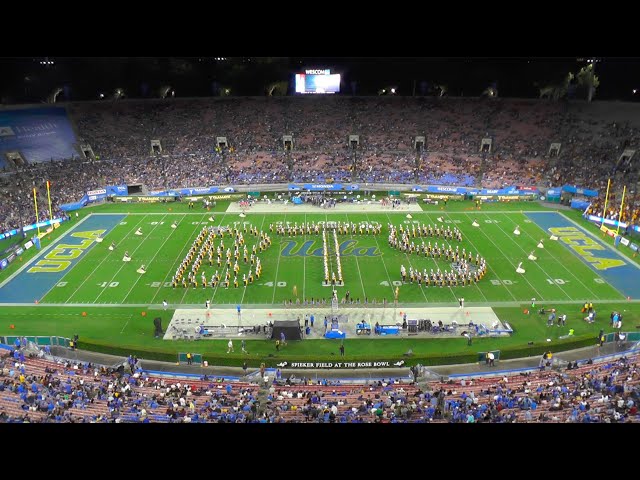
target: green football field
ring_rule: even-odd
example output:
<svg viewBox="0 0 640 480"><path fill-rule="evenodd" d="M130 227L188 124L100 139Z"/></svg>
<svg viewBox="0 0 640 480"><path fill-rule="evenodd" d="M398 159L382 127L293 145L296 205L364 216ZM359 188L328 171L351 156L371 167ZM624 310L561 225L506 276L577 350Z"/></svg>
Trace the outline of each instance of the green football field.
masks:
<svg viewBox="0 0 640 480"><path fill-rule="evenodd" d="M213 222L208 220L212 213L131 213L108 233L41 298L39 303L56 304L121 304L154 305L166 300L173 307L180 305L203 305L207 299L213 304L281 304L288 300L330 298L331 288L323 285L322 236L314 235L284 236L269 232L269 224L280 222L300 225L308 222L331 221L379 223L383 225L381 235L338 235L342 253L340 257L345 285L337 288L340 298L349 290L351 298L392 302L397 286L399 304L454 304L460 296L468 303L498 304L502 302L525 302L535 297L539 302L573 302L624 299L623 295L560 243L548 240L549 235L520 212L487 212L414 212L409 220L404 213L251 214L243 219L236 214L216 213ZM201 230L211 225L242 229L253 226L270 234L272 246L259 254L262 264L262 276L245 288L242 284L242 273L248 273L249 267L240 257L239 287L171 287L171 279ZM451 270L450 261L401 252L388 246L388 224L408 226L426 224L456 227L462 232L463 242L447 241L442 238L413 238L414 243L427 242L457 246L485 258L488 266L487 273L478 283L465 286L426 287L401 282L400 267ZM206 258L196 276L199 283L203 272L208 281L217 269L224 276L226 265L210 267ZM246 232L245 241L250 251L257 238ZM132 262L122 262L124 251L131 253ZM524 275L515 272L520 261L525 269ZM147 273L139 274L136 269L145 264ZM526 259L530 252L535 252L536 262ZM228 235L223 240L226 247L233 245ZM512 233L517 225L521 229L520 237ZM112 241L118 245L114 251L107 250ZM537 248L538 241L544 238L544 249ZM336 269L336 258L331 256L331 268ZM144 233L140 236L133 234L139 228ZM173 222L178 222L178 228L170 228ZM475 219L481 226L471 226Z"/></svg>
<svg viewBox="0 0 640 480"><path fill-rule="evenodd" d="M319 210L315 213L248 213L245 218L226 212L229 202L221 200L213 210L189 209L186 204L109 204L88 208L43 239L43 250L29 249L0 273L0 319L3 335L71 335L76 333L98 349L124 349L141 352L174 352L192 349L186 341L166 342L152 337L148 317L162 312L162 300L168 301L165 323L176 309L185 306L200 308L209 299L213 306L281 306L288 300L330 298L331 287L323 286L322 236L313 234L290 236L270 232L269 225L335 221L383 225L379 235L353 233L338 235L344 286L337 288L340 298L349 290L352 298L392 302L397 287L399 306L455 306L461 296L467 305L493 306L499 318L512 324L516 334L509 338L485 338L474 342L474 349L515 347L549 337L561 344L568 328L576 328L576 339L590 339L602 328L609 332L608 308L625 312L627 329L640 319L636 294L628 292L640 286L637 259L613 246L611 238L603 236L574 211L556 212L532 202L486 204L478 212L471 202L450 202L446 207L427 205L407 219L407 212L346 213ZM244 231L245 225L268 233L272 246L258 253L262 264L262 276L247 287L222 287L172 288L170 279L202 230L210 226L240 228L250 253L257 237ZM487 274L476 284L441 288L401 282L400 267L451 270L451 261L399 252L388 245L389 224L405 228L425 224L456 227L463 233L461 242L440 237L412 238L415 243L427 242L457 246L487 259ZM442 340L391 339L374 341L347 339L349 355L370 355L371 351L400 356L409 344L415 352L442 354L466 351L465 338ZM568 314L568 326L547 331L543 316L524 314L534 297L537 306L560 307ZM336 348L333 342L302 342L279 355L327 354ZM272 361L273 346L268 341L255 339L251 361ZM227 340L213 340L198 344L198 352L224 357ZM602 313L593 325L582 322L581 304L591 300ZM197 276L198 282L203 271L209 280L216 268L224 275L225 268L203 262ZM564 240L549 240L550 228L564 228ZM249 269L240 256L239 279ZM130 252L132 262L122 262L124 251ZM94 242L96 232L102 232L103 243ZM330 256L330 268L336 270L336 256ZM228 234L223 240L226 247L232 245ZM532 252L538 257L534 262L526 257ZM517 237L513 232L517 225L522 233ZM521 261L524 273L515 272ZM136 271L144 263L146 274ZM230 354L228 362L241 361ZM117 245L113 252L107 248L113 243ZM536 247L543 238L544 248Z"/></svg>

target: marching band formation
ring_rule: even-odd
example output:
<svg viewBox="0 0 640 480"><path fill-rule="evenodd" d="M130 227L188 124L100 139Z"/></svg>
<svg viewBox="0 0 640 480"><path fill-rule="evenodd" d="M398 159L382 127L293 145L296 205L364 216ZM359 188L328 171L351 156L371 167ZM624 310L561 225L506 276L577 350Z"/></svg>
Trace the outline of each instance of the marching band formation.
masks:
<svg viewBox="0 0 640 480"><path fill-rule="evenodd" d="M477 253L474 257L471 251L467 252L464 246L461 251L457 244L454 250L450 244L441 243L440 245L436 242L432 245L430 239L426 244L424 240L417 244L411 239L417 237L441 237L447 240L453 240L462 241L462 234L456 227L441 229L437 226L434 228L429 225L421 225L410 229L401 225L397 227L389 223L388 227L390 232L388 238L389 246L402 252L415 254L433 258L444 258L453 264L452 270L431 269L428 273L426 267L422 270L410 267L408 272L403 264L400 268L400 272L403 282L417 283L426 286L464 286L476 283L486 274L486 260Z"/></svg>
<svg viewBox="0 0 640 480"><path fill-rule="evenodd" d="M253 226L244 226L244 232L237 228L211 226L203 228L173 276L172 283L173 288L180 286L197 288L199 284L197 278L197 274L203 261L208 261L210 266L214 266L214 261L218 267L208 283L205 273L201 273L201 284L203 289L210 285L213 289L219 285L225 288L229 288L231 283L236 289L239 285L238 276L240 272L240 266L239 262L241 255L243 264L249 266L248 273L242 273L242 282L245 287L256 279L260 278L262 271L261 261L257 254L267 249L271 244L271 239L266 233ZM259 238L259 242L253 245L250 254L244 238L247 233ZM224 277L218 272L225 263ZM225 236L229 239L225 247ZM232 271L234 276L233 283L231 277Z"/></svg>
<svg viewBox="0 0 640 480"><path fill-rule="evenodd" d="M310 235L314 234L319 235L325 227L335 229L337 234L346 235L377 235L381 233L382 225L378 223L362 222L358 223L337 221L330 221L326 222L305 222L300 224L296 223L270 223L269 228L270 232L280 235L294 237L300 235Z"/></svg>
<svg viewBox="0 0 640 480"><path fill-rule="evenodd" d="M271 246L271 238L267 233L252 225L245 224L244 227L212 226L203 228L173 276L172 287L196 288L200 285L204 288L221 286L228 289L232 284L236 289L240 284L239 279L241 262L249 268L247 273L241 273L242 285L246 287L262 274L262 265L258 254ZM443 259L451 263L451 270L417 268L400 266L400 275L404 283L416 283L421 286L464 286L476 283L486 274L487 266L484 258L456 245L455 249L449 242L462 242L462 232L456 227L426 224L396 225L389 223L388 243L390 247L407 254ZM324 285L344 285L340 259L338 235L379 235L383 226L379 223L330 221L332 222L269 223L269 232L284 236L321 235L323 240ZM202 271L198 282L198 273L202 264L208 260L210 267L218 266L210 281ZM329 242L333 242L336 253L336 269L331 271L329 257ZM257 241L249 250L244 240L251 234ZM445 240L440 243L436 240L432 243L431 238ZM332 230L328 235L327 230Z"/></svg>

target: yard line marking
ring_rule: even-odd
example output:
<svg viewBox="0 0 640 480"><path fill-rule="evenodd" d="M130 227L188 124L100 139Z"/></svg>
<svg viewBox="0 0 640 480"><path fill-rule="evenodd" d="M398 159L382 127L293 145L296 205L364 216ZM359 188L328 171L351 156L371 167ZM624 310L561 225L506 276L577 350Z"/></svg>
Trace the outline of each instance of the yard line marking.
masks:
<svg viewBox="0 0 640 480"><path fill-rule="evenodd" d="M213 304L213 300L218 289L220 285L220 284L224 281L220 280L217 285L213 288L213 292L212 296L209 303ZM221 278L226 275L226 273L229 269L230 268L225 266L223 272L221 272L220 276ZM181 300L181 304L183 302L184 298L185 297L188 290L188 288L187 288Z"/></svg>
<svg viewBox="0 0 640 480"><path fill-rule="evenodd" d="M384 253L382 256L382 260L385 271L389 281L389 286L392 292L392 296L394 292L393 283L393 282L389 274L388 270L384 261ZM374 233L373 237L376 243L378 249L382 254L382 251L379 244L377 240L377 237ZM367 218L367 222L370 223L369 216L365 212L365 214ZM382 234L382 230L381 228L381 232Z"/></svg>
<svg viewBox="0 0 640 480"><path fill-rule="evenodd" d="M274 304L277 284L277 278L282 250L282 240L285 236L281 234L280 241L278 248L278 256L275 276L274 281L274 287L272 299L272 304ZM286 212L284 218L282 221L283 225L286 227L286 214L287 216Z"/></svg>
<svg viewBox="0 0 640 480"><path fill-rule="evenodd" d="M162 249L162 248L177 229L172 228L171 232L167 235L165 239L161 245L157 250L149 262L147 268L149 268L155 258ZM118 303L126 303L126 299L142 277L140 274L127 293L123 300ZM185 217L184 214L180 221L180 222L184 220Z"/></svg>
<svg viewBox="0 0 640 480"><path fill-rule="evenodd" d="M423 288L419 288L422 293L427 303L429 302L425 292ZM413 267L407 253L405 253L405 257L406 257L408 262L410 266L410 268L414 268ZM390 217L389 217L388 213L384 212L387 217L389 223L392 224L393 224ZM448 288L451 290L451 287Z"/></svg>
<svg viewBox="0 0 640 480"><path fill-rule="evenodd" d="M332 264L330 252L329 247L329 241L328 239L326 240L327 244L327 254L329 262L329 268L330 280L333 276L333 264ZM326 225L328 221L328 217L326 213L325 214L325 223L323 227L323 229L325 232L325 239L326 237ZM335 289L337 293L337 285L333 286L332 284L331 289L332 289L331 298L333 298L333 292ZM324 254L324 239L323 241L323 256ZM323 276L324 274L324 263L323 265ZM344 285L344 279L343 281L343 287ZM324 255L323 257L323 262L324 260Z"/></svg>
<svg viewBox="0 0 640 480"><path fill-rule="evenodd" d="M210 301L210 304L213 305L214 303L214 298L222 281L221 279L215 287L212 287L213 291ZM225 266L225 268L222 273L221 271L220 277L222 277L226 275L227 270L229 270L229 268ZM220 225L218 226L222 227L222 221L226 217L227 213L225 212L223 215L222 219L220 221ZM231 230L234 227L231 225L228 226ZM183 295L183 299L180 301L184 300L184 296L187 295L185 291L185 295ZM233 236L230 232L231 237L229 238L233 238Z"/></svg>
<svg viewBox="0 0 640 480"><path fill-rule="evenodd" d="M358 256L355 256L356 262L357 267L361 285L363 290L363 302L365 297L367 299L365 287L364 286L363 279L359 265ZM349 223L348 216L345 212L345 216L347 220ZM353 234L350 234L350 236L353 240ZM339 252L336 253L339 254ZM333 240L333 235L332 238Z"/></svg>
<svg viewBox="0 0 640 480"><path fill-rule="evenodd" d="M451 293L454 297L456 301L460 301L458 295L453 291L453 287L451 285L447 285L447 287ZM448 248L452 245L446 238L442 238L438 237L442 245L446 244ZM439 269L438 263L434 257L430 256L429 257L436 267ZM422 285L418 285L426 290L430 288ZM431 219L431 217L427 214L427 218ZM435 244L438 244L437 240L435 240ZM409 255L406 252L405 255ZM477 287L479 286L474 283ZM424 238L423 236L419 238ZM485 297L485 301L486 299L488 297ZM484 293L482 296L484 297ZM428 221L431 222L431 220ZM434 222L435 224L435 219Z"/></svg>
<svg viewBox="0 0 640 480"><path fill-rule="evenodd" d="M128 324L129 322L132 318L132 314L130 314L129 317L125 323L123 327L120 332L122 334L124 330Z"/></svg>
<svg viewBox="0 0 640 480"><path fill-rule="evenodd" d="M471 239L471 235L465 234L463 238L469 241L469 242L476 251L477 254L479 254L479 251ZM501 282L500 283L516 302L516 298L507 286ZM488 260L486 263L488 270L491 270L498 278L498 275L496 271L492 268L491 269L490 263ZM446 216L449 217L449 214L445 213ZM493 305L494 301L490 303ZM454 222L453 225L457 225Z"/></svg>
<svg viewBox="0 0 640 480"><path fill-rule="evenodd" d="M104 262L113 252L108 250L108 253L104 256L102 260L93 270L90 274L85 277L85 279L67 299L63 303L67 303L85 284L88 280ZM134 231L133 229L139 226L143 222L145 217L143 217L141 221L136 224L122 239L121 242L125 240L130 234L130 233ZM69 272L67 272L60 281L64 279ZM54 285L47 293L52 290L56 286Z"/></svg>
<svg viewBox="0 0 640 480"><path fill-rule="evenodd" d="M302 290L303 295L302 296L303 300L306 299L305 288L306 290L306 254L303 258L303 292ZM305 244L307 240L306 226L307 220L307 215L305 212L304 223L304 230L305 234L304 238Z"/></svg>
<svg viewBox="0 0 640 480"><path fill-rule="evenodd" d="M165 283L174 270L175 268L184 257L185 253L190 247L193 242L196 233L207 213L202 214L202 218L197 222L193 231L189 237L181 252L179 257L174 261L170 269L165 276L161 284L157 289L155 293L150 302L151 305L155 299L157 295L163 287Z"/></svg>
<svg viewBox="0 0 640 480"><path fill-rule="evenodd" d="M248 285L243 287L244 288L242 296L240 301L240 305L242 305L246 292ZM260 239L260 233L264 224L265 218L265 216L263 216L262 222L260 226L258 235L258 239Z"/></svg>
<svg viewBox="0 0 640 480"><path fill-rule="evenodd" d="M598 297L586 284L582 282L578 276L574 274L571 270L566 267L562 261L555 256L552 252L547 249L545 249L555 261L557 259L557 263L561 265L567 272L588 290L592 294L594 299ZM523 230L524 233L533 240L535 241L535 238L530 234ZM515 223L509 216L505 214L505 215L511 222ZM571 298L568 294L567 297ZM555 284L559 286L561 285Z"/></svg>
<svg viewBox="0 0 640 480"><path fill-rule="evenodd" d="M519 244L514 240L512 236L507 234L499 225L498 223L495 223L501 231L503 233L510 238L510 240L518 246L524 253L528 255L527 251ZM547 278L551 278L537 262L533 262L543 273ZM567 297L568 299L572 299L572 297L566 293L562 287L560 286L562 285L557 285L561 290Z"/></svg>
<svg viewBox="0 0 640 480"><path fill-rule="evenodd" d="M514 266L514 264L508 256L504 252L489 236L485 234L485 232L481 230L481 232L486 238L490 240L493 245L499 250L504 258L506 258L511 265ZM531 287L536 294L536 298L540 301L544 301L544 299L528 280L526 277L522 276L524 279ZM468 214L464 213L470 221L471 219ZM511 294L514 299L516 298ZM522 300L525 301L527 300Z"/></svg>
<svg viewBox="0 0 640 480"><path fill-rule="evenodd" d="M122 262L123 264L115 273L112 277L109 283L112 282L117 275L124 267L126 263ZM98 298L106 291L106 288L103 288L102 290L94 300L93 304L97 303ZM143 241L142 238L138 246L133 250L132 254L136 252L144 243L144 239ZM155 231L160 224L160 222L159 222L150 230L149 235ZM165 214L165 215L161 221L162 222L166 216L168 214Z"/></svg>
<svg viewBox="0 0 640 480"><path fill-rule="evenodd" d="M76 228L89 218L93 214L90 214L83 218L65 233L53 241L47 246L42 248L40 252L33 257L16 271L9 276L0 284L0 288L4 287L11 280L24 270L29 267L37 260L46 253L53 248L55 244L56 244L62 240L68 235L72 233ZM79 262L72 266L72 270L76 266Z"/></svg>

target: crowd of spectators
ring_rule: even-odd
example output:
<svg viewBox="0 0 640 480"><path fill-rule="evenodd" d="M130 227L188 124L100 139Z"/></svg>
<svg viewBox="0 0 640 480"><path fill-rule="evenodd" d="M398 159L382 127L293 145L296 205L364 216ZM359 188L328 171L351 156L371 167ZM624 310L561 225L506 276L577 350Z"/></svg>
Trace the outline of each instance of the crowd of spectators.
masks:
<svg viewBox="0 0 640 480"><path fill-rule="evenodd" d="M152 190L200 186L292 182L368 182L417 184L474 185L492 189L513 185L559 186L567 183L603 191L623 149L639 149L640 135L631 110L616 116L617 106L603 102L595 108L588 104L555 102L544 100L459 98L306 96L302 97L271 97L134 100L74 103L66 105L80 143L89 143L97 159L90 161L70 160L31 165L0 175L0 185L7 194L0 207L0 230L34 220L31 193L35 185L46 204L45 180L52 181L52 202L56 209L61 204L78 200L86 191L112 184L142 183ZM423 135L427 141L423 151L417 152L413 144L416 135ZM561 143L560 156L549 157L550 142ZM480 153L482 138L492 139L491 152ZM292 135L293 150L284 150L282 135ZM351 150L348 139L351 134L359 135L359 147ZM151 140L160 140L163 151L151 154ZM221 149L216 144L216 137L226 137L227 145Z"/></svg>
<svg viewBox="0 0 640 480"><path fill-rule="evenodd" d="M0 356L0 422L89 423L151 422L180 423L251 423L307 422L318 423L397 423L401 422L502 423L558 422L577 423L623 423L640 421L636 403L640 400L640 374L637 355L595 363L591 361L560 368L469 380L417 382L413 380L379 379L361 383L342 382L338 380L283 378L279 369L271 379L265 370L255 382L246 375L235 379L175 376L149 375L139 366L115 369L89 363L55 358L43 353L24 355L24 349L17 348Z"/></svg>

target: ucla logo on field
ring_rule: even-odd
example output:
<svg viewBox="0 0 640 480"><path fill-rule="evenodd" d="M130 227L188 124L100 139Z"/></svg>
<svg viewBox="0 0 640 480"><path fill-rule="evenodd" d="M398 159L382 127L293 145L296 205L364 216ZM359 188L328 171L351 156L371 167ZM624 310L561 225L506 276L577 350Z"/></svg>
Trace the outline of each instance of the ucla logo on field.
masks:
<svg viewBox="0 0 640 480"><path fill-rule="evenodd" d="M73 233L65 239L67 243L61 243L57 245L46 254L43 259L39 261L26 272L30 273L49 273L62 272L72 265L72 261L78 258L94 243L96 238L100 237L107 230L102 229Z"/></svg>
<svg viewBox="0 0 640 480"><path fill-rule="evenodd" d="M619 258L615 252L610 251L603 245L573 226L549 228L550 233L558 236L560 241L564 243L586 261L598 270L605 270L626 265L624 261Z"/></svg>
<svg viewBox="0 0 640 480"><path fill-rule="evenodd" d="M310 257L308 256L322 257L323 254L322 243L318 241L318 246L315 246L316 240L309 240L305 242L298 242L293 240L289 240L281 252L281 256L286 257ZM339 247L339 252L341 257L352 256L359 256L374 257L381 256L382 252L376 247L358 247L358 240L344 240Z"/></svg>

